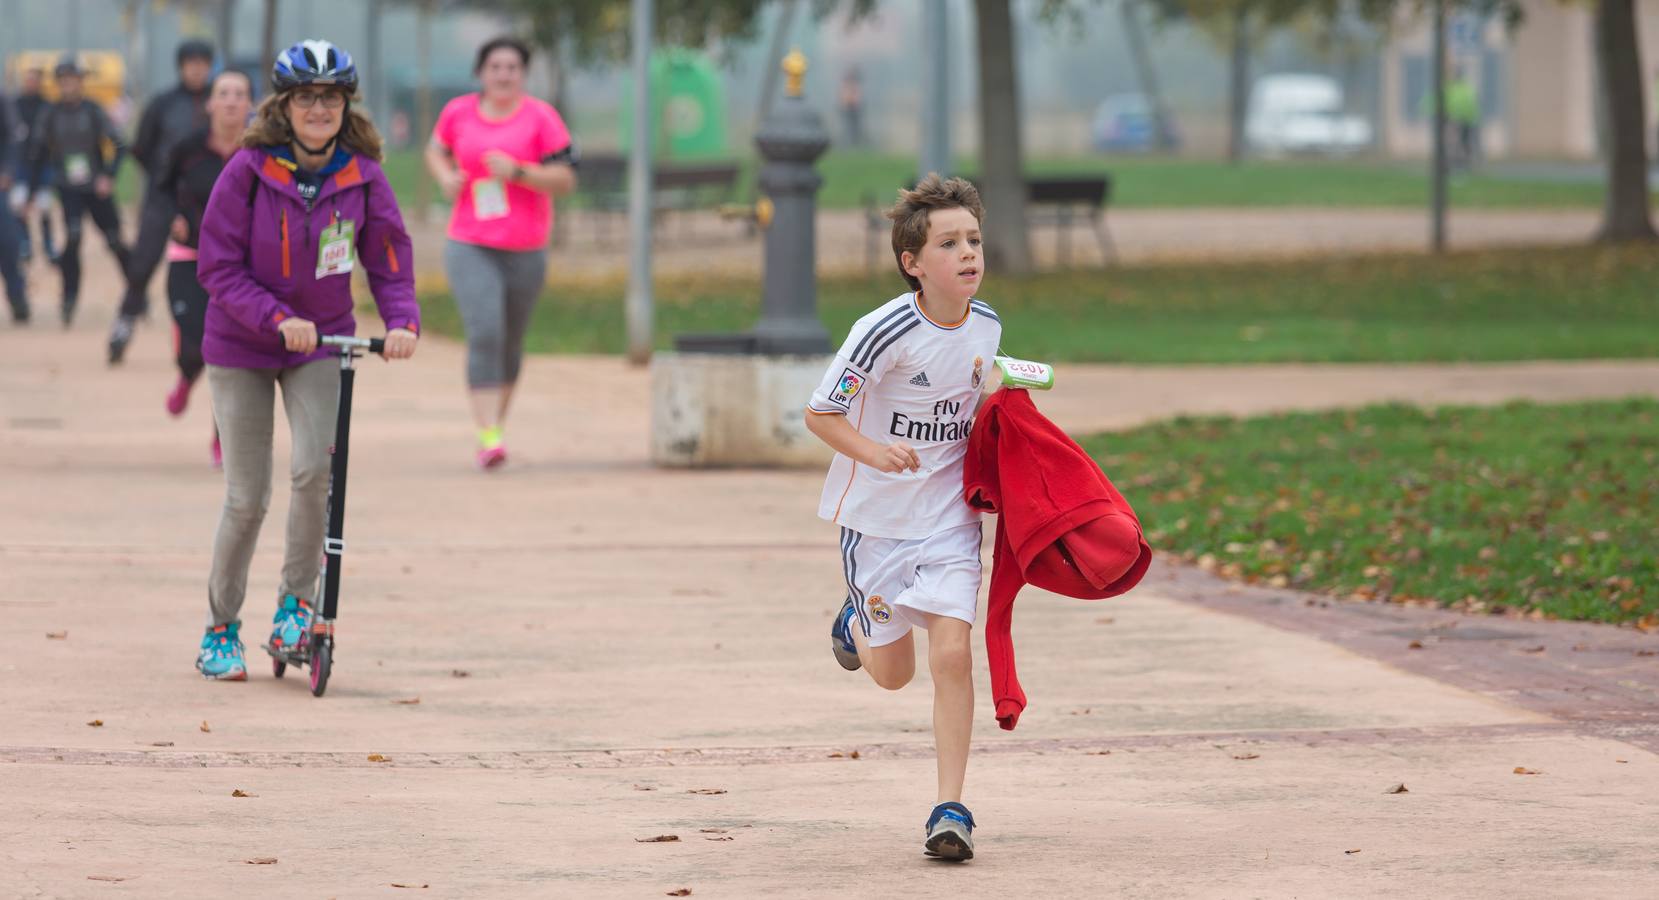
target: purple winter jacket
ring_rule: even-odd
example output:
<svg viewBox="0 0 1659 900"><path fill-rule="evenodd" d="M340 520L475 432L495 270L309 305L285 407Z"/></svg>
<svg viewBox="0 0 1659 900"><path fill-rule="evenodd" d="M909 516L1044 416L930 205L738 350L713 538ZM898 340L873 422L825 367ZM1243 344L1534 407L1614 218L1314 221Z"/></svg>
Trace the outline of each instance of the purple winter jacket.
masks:
<svg viewBox="0 0 1659 900"><path fill-rule="evenodd" d="M352 335L355 329L350 274L316 277L321 232L337 218L354 223L357 264L366 271L372 294L388 329L401 327L419 333L419 310L415 295L411 242L390 186L379 164L359 154L325 181L308 211L289 166L262 148L242 148L227 162L210 195L200 230L198 280L209 296L202 349L206 363L230 368L288 368L331 355L325 348L308 355L286 351L277 324L293 315L315 322L319 335Z"/></svg>

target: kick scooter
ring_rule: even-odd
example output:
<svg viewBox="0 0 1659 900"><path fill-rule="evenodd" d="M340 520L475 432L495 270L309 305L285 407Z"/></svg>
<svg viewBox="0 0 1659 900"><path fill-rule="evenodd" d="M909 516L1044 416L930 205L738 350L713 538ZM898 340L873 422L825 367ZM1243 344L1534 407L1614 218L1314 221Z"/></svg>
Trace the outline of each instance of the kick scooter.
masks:
<svg viewBox="0 0 1659 900"><path fill-rule="evenodd" d="M289 649L265 646L271 655L274 677L282 678L288 666L309 666L311 692L318 697L324 694L331 673L334 644L334 625L339 597L341 560L344 550L343 530L345 510L351 406L355 373L353 362L363 352L382 353L384 339L329 335L320 337L320 345L336 348L341 361L341 373L335 442L331 450L331 464L321 592L322 602L314 616L309 643Z"/></svg>

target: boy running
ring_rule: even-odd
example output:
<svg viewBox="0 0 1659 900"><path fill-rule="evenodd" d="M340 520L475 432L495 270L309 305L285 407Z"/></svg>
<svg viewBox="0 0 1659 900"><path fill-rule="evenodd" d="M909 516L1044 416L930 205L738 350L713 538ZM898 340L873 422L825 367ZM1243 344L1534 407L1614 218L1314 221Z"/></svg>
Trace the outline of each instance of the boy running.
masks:
<svg viewBox="0 0 1659 900"><path fill-rule="evenodd" d="M938 800L926 823L925 853L951 860L971 859L974 818L961 801L971 733L974 698L970 641L981 580L981 516L963 500L963 469L967 440L1001 335L1001 322L990 306L974 298L984 273L980 228L984 212L977 190L968 181L931 175L902 195L886 216L893 221L892 245L898 269L911 289L858 320L809 403L806 427L836 451L823 491L819 516L841 525L841 552L849 596L832 624L832 651L844 669L865 668L878 686L894 691L910 683L915 671L914 627L928 629L929 665L934 685L934 726L938 771Z"/></svg>

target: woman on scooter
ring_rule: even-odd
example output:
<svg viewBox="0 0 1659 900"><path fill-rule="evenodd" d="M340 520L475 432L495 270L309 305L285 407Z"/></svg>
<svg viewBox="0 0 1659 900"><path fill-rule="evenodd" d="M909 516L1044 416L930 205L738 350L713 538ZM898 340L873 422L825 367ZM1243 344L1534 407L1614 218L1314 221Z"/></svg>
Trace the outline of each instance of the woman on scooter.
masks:
<svg viewBox="0 0 1659 900"><path fill-rule="evenodd" d="M227 494L215 539L208 589L210 610L196 666L209 679L245 680L246 670L239 628L250 563L271 492L274 403L279 386L292 437L291 498L274 623L268 646L290 654L307 643L324 539L329 463L338 403L339 361L319 346L319 335L354 334L351 271L361 265L387 329L384 357L404 360L415 353L419 324L409 237L381 166L381 140L370 120L351 105L359 82L350 54L326 41L308 39L279 54L272 68L272 94L261 103L240 149L226 164L212 191L200 228L198 279L209 295L202 347L222 449Z"/></svg>

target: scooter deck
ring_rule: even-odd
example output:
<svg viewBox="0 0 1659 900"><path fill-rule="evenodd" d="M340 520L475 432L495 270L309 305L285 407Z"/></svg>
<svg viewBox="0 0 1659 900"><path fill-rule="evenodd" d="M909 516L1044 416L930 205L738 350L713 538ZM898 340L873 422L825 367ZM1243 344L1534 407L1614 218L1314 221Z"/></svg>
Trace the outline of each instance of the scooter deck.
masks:
<svg viewBox="0 0 1659 900"><path fill-rule="evenodd" d="M287 665L297 667L304 667L309 663L310 657L309 646L307 645L302 649L276 648L268 641L263 647L270 656L281 661Z"/></svg>

